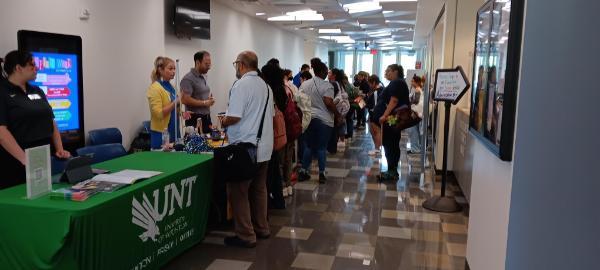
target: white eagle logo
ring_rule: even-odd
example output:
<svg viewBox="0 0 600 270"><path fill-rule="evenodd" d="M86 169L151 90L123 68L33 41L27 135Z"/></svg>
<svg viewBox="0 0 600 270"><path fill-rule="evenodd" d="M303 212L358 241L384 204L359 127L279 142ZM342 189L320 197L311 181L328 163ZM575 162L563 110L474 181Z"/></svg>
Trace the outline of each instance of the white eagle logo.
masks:
<svg viewBox="0 0 600 270"><path fill-rule="evenodd" d="M159 214L157 209L152 206L149 201L145 194L143 194L143 203L141 204L134 197L132 201L132 222L146 230L146 231L139 236L142 241L145 242L150 238L152 241L156 242L156 236L160 235L160 231L158 226L155 224L160 221L161 221L164 216Z"/></svg>

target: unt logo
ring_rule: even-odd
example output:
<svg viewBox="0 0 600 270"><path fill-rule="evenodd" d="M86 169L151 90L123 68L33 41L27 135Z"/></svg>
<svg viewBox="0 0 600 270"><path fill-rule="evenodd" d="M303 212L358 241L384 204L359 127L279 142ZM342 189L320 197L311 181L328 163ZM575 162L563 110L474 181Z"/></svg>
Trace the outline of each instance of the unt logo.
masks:
<svg viewBox="0 0 600 270"><path fill-rule="evenodd" d="M164 187L162 192L164 200L162 210L159 209L159 203L161 196L160 189L154 190L152 194L153 200L152 204L146 194L142 192L142 200L138 201L134 195L132 202L132 223L140 227L145 230L139 237L144 243L150 238L153 242L157 241L156 237L160 234L160 230L157 224L167 215L173 215L176 209L180 209L190 207L192 202L192 192L197 176L193 176L180 181L180 189L176 183L172 183Z"/></svg>

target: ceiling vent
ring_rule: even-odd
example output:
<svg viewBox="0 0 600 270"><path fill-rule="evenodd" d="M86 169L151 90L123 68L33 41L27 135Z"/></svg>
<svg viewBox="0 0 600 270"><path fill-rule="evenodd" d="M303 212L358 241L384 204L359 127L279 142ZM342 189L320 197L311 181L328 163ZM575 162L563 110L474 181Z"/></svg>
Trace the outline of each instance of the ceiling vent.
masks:
<svg viewBox="0 0 600 270"><path fill-rule="evenodd" d="M271 3L272 5L277 6L291 6L304 5L306 4L306 0L272 0Z"/></svg>

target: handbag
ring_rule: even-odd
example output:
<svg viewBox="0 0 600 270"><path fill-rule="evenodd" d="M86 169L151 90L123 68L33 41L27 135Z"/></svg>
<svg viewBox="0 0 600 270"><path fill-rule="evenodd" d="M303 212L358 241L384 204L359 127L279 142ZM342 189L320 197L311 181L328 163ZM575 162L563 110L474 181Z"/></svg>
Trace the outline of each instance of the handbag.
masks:
<svg viewBox="0 0 600 270"><path fill-rule="evenodd" d="M407 129L416 125L422 120L419 116L417 112L413 111L410 106L404 105L393 110L392 114L395 118L395 123L390 124L390 126L398 131L401 131Z"/></svg>
<svg viewBox="0 0 600 270"><path fill-rule="evenodd" d="M257 136L256 145L246 142L237 143L222 147L214 148L214 163L216 178L226 182L240 182L254 178L258 171L257 158L257 146L262 136L263 125L266 111L270 95L270 93L267 86L267 98L259 128Z"/></svg>

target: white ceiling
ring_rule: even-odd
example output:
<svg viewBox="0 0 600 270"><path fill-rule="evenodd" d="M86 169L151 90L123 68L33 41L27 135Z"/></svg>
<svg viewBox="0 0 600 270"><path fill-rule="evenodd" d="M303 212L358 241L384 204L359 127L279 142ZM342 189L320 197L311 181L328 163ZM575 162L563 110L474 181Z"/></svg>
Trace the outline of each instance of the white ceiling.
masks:
<svg viewBox="0 0 600 270"><path fill-rule="evenodd" d="M412 47L415 25L417 21L417 1L403 0L395 0L397 2L383 2L392 0L216 0L232 8L284 29L298 33L307 39L312 41L328 43L330 48L357 48L364 49L365 42L369 43L369 48L377 48L381 49L403 47ZM299 11L309 9L323 15L323 21L268 21L268 18L285 15L289 12ZM378 10L350 14L347 8L342 7L347 4L377 1L382 8ZM339 38L339 36L347 36L356 42L348 44L344 44L331 40ZM319 34L318 29L340 29L342 33L332 34Z"/></svg>

